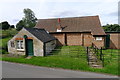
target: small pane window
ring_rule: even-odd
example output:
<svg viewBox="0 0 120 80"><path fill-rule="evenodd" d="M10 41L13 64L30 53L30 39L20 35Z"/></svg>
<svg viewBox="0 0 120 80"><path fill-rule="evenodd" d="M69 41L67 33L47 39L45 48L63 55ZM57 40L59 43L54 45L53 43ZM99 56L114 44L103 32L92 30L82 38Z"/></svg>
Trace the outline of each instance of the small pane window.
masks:
<svg viewBox="0 0 120 80"><path fill-rule="evenodd" d="M102 40L102 37L96 37L96 40Z"/></svg>
<svg viewBox="0 0 120 80"><path fill-rule="evenodd" d="M15 41L11 41L10 43L11 47L15 47L14 42Z"/></svg>
<svg viewBox="0 0 120 80"><path fill-rule="evenodd" d="M18 40L16 44L17 47L15 48L19 49L23 49L23 40Z"/></svg>
<svg viewBox="0 0 120 80"><path fill-rule="evenodd" d="M22 50L23 48L23 41L20 41L20 46Z"/></svg>

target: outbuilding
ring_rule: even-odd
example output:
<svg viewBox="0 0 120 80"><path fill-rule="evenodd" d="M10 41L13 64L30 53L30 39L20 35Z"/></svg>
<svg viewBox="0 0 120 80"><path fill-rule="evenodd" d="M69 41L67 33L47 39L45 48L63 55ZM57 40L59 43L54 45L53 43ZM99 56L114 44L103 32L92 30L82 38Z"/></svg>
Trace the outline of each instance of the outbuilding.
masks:
<svg viewBox="0 0 120 80"><path fill-rule="evenodd" d="M56 38L52 36L43 29L33 28L22 28L24 29L20 30L18 34L14 36L11 40L8 41L8 52L12 54L16 54L30 56L44 56L49 54L56 46Z"/></svg>

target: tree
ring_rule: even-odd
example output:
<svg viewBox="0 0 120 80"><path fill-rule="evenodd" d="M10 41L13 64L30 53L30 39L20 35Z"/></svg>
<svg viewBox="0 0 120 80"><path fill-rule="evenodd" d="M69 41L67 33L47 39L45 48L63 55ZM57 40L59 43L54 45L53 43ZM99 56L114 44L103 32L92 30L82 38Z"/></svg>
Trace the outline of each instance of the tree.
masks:
<svg viewBox="0 0 120 80"><path fill-rule="evenodd" d="M16 25L16 30L18 30L18 31L22 29L24 26L25 28L25 22L24 24L23 20L20 20Z"/></svg>
<svg viewBox="0 0 120 80"><path fill-rule="evenodd" d="M10 28L15 28L15 26L14 25L10 25Z"/></svg>
<svg viewBox="0 0 120 80"><path fill-rule="evenodd" d="M3 21L5 22L1 22L1 26L3 30L5 30L9 29L10 25L7 21Z"/></svg>
<svg viewBox="0 0 120 80"><path fill-rule="evenodd" d="M19 21L16 25L17 30L20 30L24 27L34 27L36 23L37 19L38 18L36 18L34 13L31 9L27 8L28 9L24 9L23 11L25 15L24 16L22 19L22 20Z"/></svg>
<svg viewBox="0 0 120 80"><path fill-rule="evenodd" d="M108 24L104 26L103 25L103 29L106 31L120 31L120 25L116 24Z"/></svg>
<svg viewBox="0 0 120 80"><path fill-rule="evenodd" d="M0 30L2 30L2 23L0 23Z"/></svg>
<svg viewBox="0 0 120 80"><path fill-rule="evenodd" d="M25 15L24 15L23 19L22 19L25 24L24 26L27 27L34 27L36 23L37 19L38 18L36 18L34 13L31 9L27 8L28 9L24 9L23 11Z"/></svg>

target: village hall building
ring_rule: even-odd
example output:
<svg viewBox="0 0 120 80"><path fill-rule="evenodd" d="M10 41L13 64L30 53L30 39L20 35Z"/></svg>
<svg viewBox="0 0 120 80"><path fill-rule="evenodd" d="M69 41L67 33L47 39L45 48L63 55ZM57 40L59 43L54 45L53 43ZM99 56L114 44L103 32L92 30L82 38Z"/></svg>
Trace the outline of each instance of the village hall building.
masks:
<svg viewBox="0 0 120 80"><path fill-rule="evenodd" d="M107 47L109 48L111 46L111 48L120 49L120 45L119 47L115 40L115 39L119 39L118 34L117 35L112 33L113 34L108 33L106 34L103 29L100 22L99 16L88 16L84 17L77 17L63 18L45 19L39 19L35 27L33 28L24 28L8 42L8 52L14 54L26 55L31 56L43 56L47 55L57 46L69 45L84 46L95 46L99 48L108 46ZM113 35L112 36L112 37L116 36L116 38L112 38L108 39L107 37L106 39L107 34ZM112 39L112 42L109 40ZM111 42L109 43L107 42ZM109 45L107 44L111 44Z"/></svg>
<svg viewBox="0 0 120 80"><path fill-rule="evenodd" d="M57 19L59 18L53 19L39 19L39 20L35 27L38 28L43 28L53 36L57 39L57 44L58 46L65 45L75 45L90 46L94 45L98 47L104 47L105 45L105 38L106 34L103 29L100 22L99 17L100 16L86 16L88 17L83 17L61 18Z"/></svg>

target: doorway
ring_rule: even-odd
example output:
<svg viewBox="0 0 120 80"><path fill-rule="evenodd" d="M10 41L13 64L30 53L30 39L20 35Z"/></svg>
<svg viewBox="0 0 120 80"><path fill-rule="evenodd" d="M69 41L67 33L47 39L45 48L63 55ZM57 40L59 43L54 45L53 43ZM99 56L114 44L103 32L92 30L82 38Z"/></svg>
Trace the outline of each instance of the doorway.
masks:
<svg viewBox="0 0 120 80"><path fill-rule="evenodd" d="M31 39L26 39L26 55L29 56L33 56L34 55L33 51L34 53L33 48L33 40Z"/></svg>

